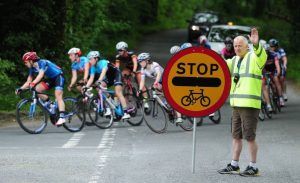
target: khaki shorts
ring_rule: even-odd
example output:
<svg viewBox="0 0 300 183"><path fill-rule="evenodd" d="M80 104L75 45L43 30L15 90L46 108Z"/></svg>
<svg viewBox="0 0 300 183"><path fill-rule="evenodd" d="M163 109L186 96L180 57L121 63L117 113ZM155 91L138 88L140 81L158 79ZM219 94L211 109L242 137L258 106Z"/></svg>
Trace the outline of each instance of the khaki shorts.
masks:
<svg viewBox="0 0 300 183"><path fill-rule="evenodd" d="M237 107L233 107L232 118L232 126L231 130L232 134L232 137L236 139L246 139L247 141L251 141L255 140L259 113L260 110L258 109L253 108Z"/></svg>

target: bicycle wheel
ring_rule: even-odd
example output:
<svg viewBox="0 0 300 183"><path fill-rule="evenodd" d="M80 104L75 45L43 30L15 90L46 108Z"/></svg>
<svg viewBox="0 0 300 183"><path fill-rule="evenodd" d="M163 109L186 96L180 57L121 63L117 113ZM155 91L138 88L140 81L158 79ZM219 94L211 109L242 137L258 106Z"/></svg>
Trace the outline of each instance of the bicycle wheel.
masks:
<svg viewBox="0 0 300 183"><path fill-rule="evenodd" d="M181 103L185 106L189 106L190 105L192 101L190 97L188 96L184 96L183 98L182 96Z"/></svg>
<svg viewBox="0 0 300 183"><path fill-rule="evenodd" d="M262 109L264 113L270 120L272 117L272 112L269 112L269 108L268 110L267 106L265 102L262 102L262 104L261 111Z"/></svg>
<svg viewBox="0 0 300 183"><path fill-rule="evenodd" d="M131 118L127 120L126 120L130 125L134 126L138 126L142 124L143 120L143 113L142 102L138 100L136 96L135 97L136 89L134 88L132 88L132 92L131 93L129 87L125 87L124 90L124 96L127 104L127 108L129 115L130 113Z"/></svg>
<svg viewBox="0 0 300 183"><path fill-rule="evenodd" d="M275 106L276 104L274 102L274 95L273 91L270 87L270 85L268 89L270 102L271 103L272 111L274 114L277 114L277 107Z"/></svg>
<svg viewBox="0 0 300 183"><path fill-rule="evenodd" d="M144 117L146 124L153 132L158 133L163 133L166 131L167 127L167 116L164 108L154 99L150 99L146 102L150 103L151 109L149 114L144 113Z"/></svg>
<svg viewBox="0 0 300 183"><path fill-rule="evenodd" d="M207 107L210 103L210 98L206 96L203 96L200 100L200 104L205 107Z"/></svg>
<svg viewBox="0 0 300 183"><path fill-rule="evenodd" d="M219 109L214 113L214 115L213 116L209 116L209 118L213 123L218 124L220 123L221 119L221 113Z"/></svg>
<svg viewBox="0 0 300 183"><path fill-rule="evenodd" d="M19 125L22 129L28 133L33 134L39 134L46 128L47 124L47 112L39 102L36 102L36 104L33 104L33 100L31 99L23 99L17 104L16 113L16 119Z"/></svg>
<svg viewBox="0 0 300 183"><path fill-rule="evenodd" d="M194 119L193 117L183 116L182 115L183 122L181 123L179 123L179 125L182 129L186 131L189 131L193 130L193 123L194 125L193 121Z"/></svg>
<svg viewBox="0 0 300 183"><path fill-rule="evenodd" d="M105 100L103 108L99 105L98 104L98 97L94 96L96 97L91 98L91 99L88 105L88 111L89 115L93 122L96 126L102 129L106 129L111 127L113 123L113 117L114 119L113 113L113 109L110 108L108 103ZM111 114L106 116L104 114L108 111L105 111L109 108L111 112Z"/></svg>
<svg viewBox="0 0 300 183"><path fill-rule="evenodd" d="M71 132L78 132L82 130L85 124L85 106L83 102L72 97L66 97L64 98L65 108L65 117L66 121L63 125L63 127L67 130Z"/></svg>

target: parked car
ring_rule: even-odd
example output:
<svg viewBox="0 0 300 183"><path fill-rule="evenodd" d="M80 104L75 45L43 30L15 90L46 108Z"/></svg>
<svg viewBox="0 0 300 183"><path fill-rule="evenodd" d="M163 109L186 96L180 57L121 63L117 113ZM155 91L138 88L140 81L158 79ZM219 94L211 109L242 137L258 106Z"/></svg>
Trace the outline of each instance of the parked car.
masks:
<svg viewBox="0 0 300 183"><path fill-rule="evenodd" d="M216 25L212 26L208 35L208 42L210 45L212 50L217 51L215 52L220 53L221 51L225 46L224 41L226 37L229 37L234 38L239 35L243 35L247 37L246 35L250 35L251 31L251 27L246 26L232 25Z"/></svg>
<svg viewBox="0 0 300 183"><path fill-rule="evenodd" d="M220 18L218 13L210 11L204 11L202 12L198 12L194 14L191 20L187 20L188 23L189 21L188 30L188 42L192 42L197 39L200 35L207 35L209 31L211 26L216 24L220 24L221 22Z"/></svg>

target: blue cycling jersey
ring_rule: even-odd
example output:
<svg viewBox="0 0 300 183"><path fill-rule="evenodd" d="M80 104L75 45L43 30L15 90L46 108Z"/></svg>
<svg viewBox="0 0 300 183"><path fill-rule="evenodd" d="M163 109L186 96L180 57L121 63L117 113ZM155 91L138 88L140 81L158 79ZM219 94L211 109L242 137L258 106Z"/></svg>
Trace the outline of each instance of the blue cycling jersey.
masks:
<svg viewBox="0 0 300 183"><path fill-rule="evenodd" d="M109 61L104 59L101 59L96 65L91 67L90 70L90 75L101 74L102 70L109 67L108 66Z"/></svg>
<svg viewBox="0 0 300 183"><path fill-rule="evenodd" d="M80 72L84 72L84 69L85 65L90 61L86 58L88 57L83 56L81 58L80 56L80 61L78 62L74 62L71 66L72 70L75 70Z"/></svg>
<svg viewBox="0 0 300 183"><path fill-rule="evenodd" d="M34 73L37 73L41 71L45 72L45 75L49 78L53 78L63 73L60 67L59 67L50 61L48 60L43 59L39 59L36 63L37 63L37 66L29 69L29 76L33 76Z"/></svg>
<svg viewBox="0 0 300 183"><path fill-rule="evenodd" d="M286 53L284 49L283 48L279 48L277 51L277 54L280 61L284 56L286 56Z"/></svg>

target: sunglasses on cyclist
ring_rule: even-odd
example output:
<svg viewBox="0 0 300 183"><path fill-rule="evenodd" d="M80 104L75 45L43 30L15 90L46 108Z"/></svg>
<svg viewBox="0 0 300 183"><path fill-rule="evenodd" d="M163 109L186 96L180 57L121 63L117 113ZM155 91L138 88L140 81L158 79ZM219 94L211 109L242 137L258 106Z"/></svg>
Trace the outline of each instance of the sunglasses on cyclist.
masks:
<svg viewBox="0 0 300 183"><path fill-rule="evenodd" d="M118 52L122 52L126 50L119 49Z"/></svg>

